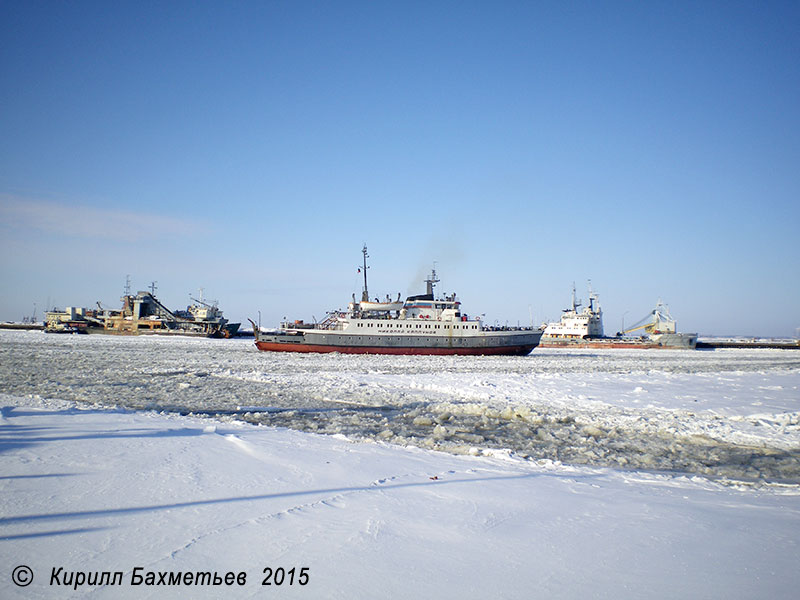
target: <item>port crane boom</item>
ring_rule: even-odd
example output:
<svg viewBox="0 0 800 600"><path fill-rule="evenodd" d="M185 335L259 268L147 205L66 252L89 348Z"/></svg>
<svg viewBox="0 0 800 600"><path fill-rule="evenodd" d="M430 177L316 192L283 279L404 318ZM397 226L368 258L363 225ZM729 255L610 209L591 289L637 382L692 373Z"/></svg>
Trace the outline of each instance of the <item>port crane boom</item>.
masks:
<svg viewBox="0 0 800 600"><path fill-rule="evenodd" d="M649 334L672 333L676 333L676 321L671 317L668 307L659 300L655 309L642 319L637 322L631 327L624 330L623 334L632 332L642 330Z"/></svg>

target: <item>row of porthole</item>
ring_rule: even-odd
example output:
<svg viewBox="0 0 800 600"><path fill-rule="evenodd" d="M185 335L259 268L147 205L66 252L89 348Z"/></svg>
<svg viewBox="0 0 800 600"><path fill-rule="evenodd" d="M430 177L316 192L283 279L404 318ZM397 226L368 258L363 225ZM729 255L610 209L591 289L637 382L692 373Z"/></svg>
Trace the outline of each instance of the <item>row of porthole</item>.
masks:
<svg viewBox="0 0 800 600"><path fill-rule="evenodd" d="M451 326L455 329L476 329L479 327L476 325L466 325L462 326L458 325ZM424 323L424 328L429 329L429 328L440 329L441 325L437 325L425 324ZM390 323L388 324L377 324L378 327L385 327L390 328L394 326ZM373 327L374 323L366 323L367 327ZM416 324L416 328L418 329L423 327L422 324ZM363 327L365 323L358 323L358 327ZM412 324L406 324L406 328L412 328ZM397 325L398 329L402 329L402 325Z"/></svg>
<svg viewBox="0 0 800 600"><path fill-rule="evenodd" d="M377 338L370 337L366 337L366 341L370 342L377 341L384 341L388 338L382 337L375 337ZM432 339L430 338L422 338L412 337L408 340L413 340L417 342L421 339ZM364 336L360 336L356 339L360 342L364 341ZM464 338L455 338L456 341L464 342ZM434 340L439 339L444 339L442 338L433 338Z"/></svg>

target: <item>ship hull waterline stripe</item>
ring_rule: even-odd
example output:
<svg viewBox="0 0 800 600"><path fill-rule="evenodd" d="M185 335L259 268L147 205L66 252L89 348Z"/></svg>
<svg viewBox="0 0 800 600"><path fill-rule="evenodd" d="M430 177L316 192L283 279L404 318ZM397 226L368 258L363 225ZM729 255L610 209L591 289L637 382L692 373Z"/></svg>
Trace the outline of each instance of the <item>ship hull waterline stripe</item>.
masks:
<svg viewBox="0 0 800 600"><path fill-rule="evenodd" d="M488 347L461 348L409 347L355 346L344 346L298 343L275 343L259 341L255 343L258 349L262 351L291 352L320 353L367 354L402 355L493 355L524 356L530 353L537 345L531 344Z"/></svg>
<svg viewBox="0 0 800 600"><path fill-rule="evenodd" d="M538 346L542 348L583 348L602 349L606 348L611 349L694 349L694 347L688 344L684 345L677 345L660 344L653 342L632 342L628 343L622 342L565 342L543 341Z"/></svg>

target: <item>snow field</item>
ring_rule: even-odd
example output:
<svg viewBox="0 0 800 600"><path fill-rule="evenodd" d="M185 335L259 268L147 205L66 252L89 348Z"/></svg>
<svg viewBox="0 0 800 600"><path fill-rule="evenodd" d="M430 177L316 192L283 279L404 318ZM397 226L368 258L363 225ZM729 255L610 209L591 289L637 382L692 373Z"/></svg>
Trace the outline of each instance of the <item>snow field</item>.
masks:
<svg viewBox="0 0 800 600"><path fill-rule="evenodd" d="M2 395L0 490L4 499L0 511L0 594L4 598L216 598L293 597L314 598L643 598L794 598L800 579L797 565L800 524L800 493L795 485L730 486L701 477L570 466L547 461L533 462L500 452L497 457L460 456L376 442L355 442L341 435L325 436L205 418L88 407L72 402ZM131 575L135 567L154 572L227 571L247 573L247 585L228 588L130 586ZM123 585L73 588L47 585L52 568L70 570L123 572ZM309 585L263 588L262 569L267 566L309 568ZM7 578L11 567L29 565L36 576L29 588L16 588Z"/></svg>

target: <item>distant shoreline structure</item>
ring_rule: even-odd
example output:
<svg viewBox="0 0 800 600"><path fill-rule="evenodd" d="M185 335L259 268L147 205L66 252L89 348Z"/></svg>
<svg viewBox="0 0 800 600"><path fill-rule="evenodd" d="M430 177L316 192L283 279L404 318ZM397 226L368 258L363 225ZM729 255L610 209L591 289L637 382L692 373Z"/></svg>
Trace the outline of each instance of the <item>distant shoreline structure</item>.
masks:
<svg viewBox="0 0 800 600"><path fill-rule="evenodd" d="M204 300L201 287L199 298L190 297L193 303L184 310L170 310L155 297L155 281L151 285L150 292L141 291L134 295L130 293L130 278L126 282L125 294L121 297L122 309L107 309L97 303L98 309L69 306L62 311L54 308L45 312L44 322L36 322L35 317L24 319L22 323L10 322L0 323L0 328L16 330L41 330L46 333L136 335L177 335L215 337L233 337L237 335L241 323L229 323L215 301L209 303Z"/></svg>
<svg viewBox="0 0 800 600"><path fill-rule="evenodd" d="M13 330L36 330L40 331L44 329L44 325L41 323L30 323L8 322L2 322L0 325L0 329Z"/></svg>
<svg viewBox="0 0 800 600"><path fill-rule="evenodd" d="M698 338L696 349L711 349L738 348L751 349L755 348L776 349L800 349L800 339L792 338L768 338L746 337L727 336L723 337L710 336Z"/></svg>
<svg viewBox="0 0 800 600"><path fill-rule="evenodd" d="M800 339L790 338L740 336L701 336L698 340L696 348L702 350L725 349L800 349ZM43 331L44 326L40 323L0 322L0 330L17 331ZM232 338L253 338L254 331L244 329L236 332Z"/></svg>

